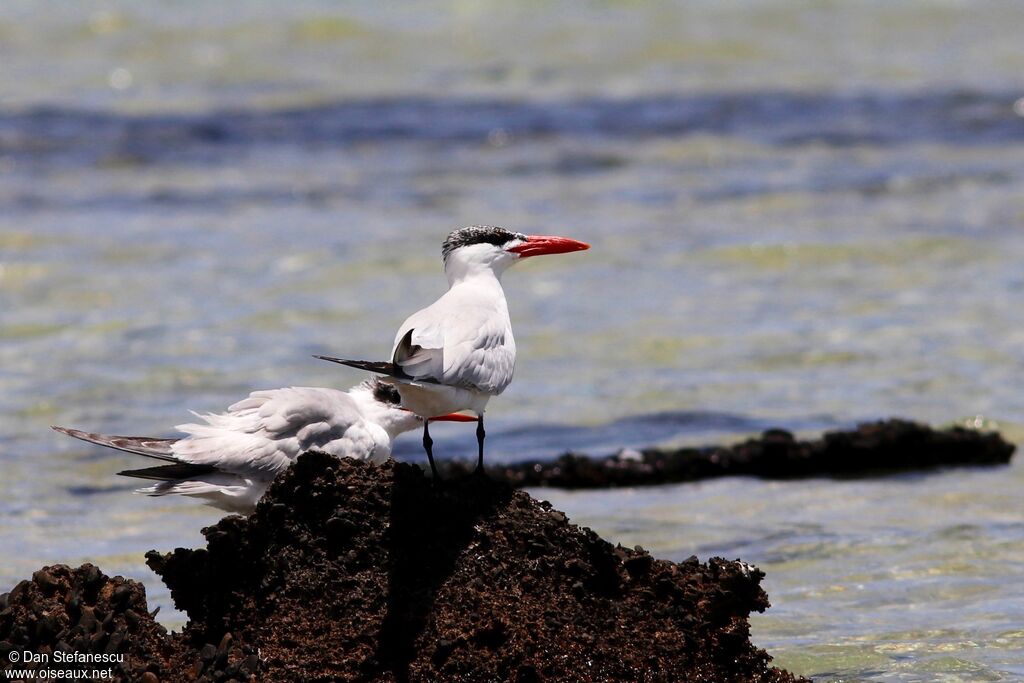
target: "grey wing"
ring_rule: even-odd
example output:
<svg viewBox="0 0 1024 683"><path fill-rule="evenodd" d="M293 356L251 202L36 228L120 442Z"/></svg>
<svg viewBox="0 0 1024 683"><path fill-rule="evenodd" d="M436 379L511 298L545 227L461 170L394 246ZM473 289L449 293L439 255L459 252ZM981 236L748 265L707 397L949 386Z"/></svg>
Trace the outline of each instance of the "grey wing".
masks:
<svg viewBox="0 0 1024 683"><path fill-rule="evenodd" d="M172 448L177 439L112 435L105 435L56 426L51 426L54 430L77 439L127 452L170 462L177 461L172 452Z"/></svg>
<svg viewBox="0 0 1024 683"><path fill-rule="evenodd" d="M317 449L337 454L357 456L361 449L369 448L359 429L364 421L361 411L347 393L331 389L295 387L270 391L254 392L250 397L231 406L226 414L201 416L206 423L181 425L177 427L190 436L179 441L174 446L175 455L187 462L212 465L222 470L247 476L270 477L286 468L304 451Z"/></svg>
<svg viewBox="0 0 1024 683"><path fill-rule="evenodd" d="M477 293L463 289L451 289L439 301L407 318L396 336L392 357L394 364L415 379L433 380L443 384L495 394L500 393L511 382L516 350L504 298L500 294L483 298Z"/></svg>
<svg viewBox="0 0 1024 683"><path fill-rule="evenodd" d="M510 328L493 325L480 328L477 336L445 347L443 382L448 385L469 388L493 395L500 394L511 382L515 368L516 351L514 339Z"/></svg>
<svg viewBox="0 0 1024 683"><path fill-rule="evenodd" d="M392 363L411 378L442 381L444 362L444 335L437 326L426 321L418 321L414 315L403 326L399 331L392 354Z"/></svg>

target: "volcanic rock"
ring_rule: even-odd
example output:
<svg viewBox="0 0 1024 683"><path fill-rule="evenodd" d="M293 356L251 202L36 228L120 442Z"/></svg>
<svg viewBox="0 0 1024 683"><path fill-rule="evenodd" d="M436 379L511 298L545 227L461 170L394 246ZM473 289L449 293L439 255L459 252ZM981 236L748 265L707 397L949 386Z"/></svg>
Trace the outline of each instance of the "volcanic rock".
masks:
<svg viewBox="0 0 1024 683"><path fill-rule="evenodd" d="M147 610L144 588L139 583L119 577L109 578L90 563L75 569L60 565L46 567L34 573L32 579L22 581L0 599L0 661L14 668L35 671L42 670L110 669L119 680L138 680L146 671L161 671L169 660L170 652L166 631L152 619ZM80 653L94 660L87 663L67 662L64 653Z"/></svg>
<svg viewBox="0 0 1024 683"><path fill-rule="evenodd" d="M749 439L737 445L670 449L650 448L597 458L577 453L567 453L554 460L521 462L489 468L492 479L508 482L515 487L544 486L574 489L658 485L733 475L754 476L769 479L787 479L807 477L865 477L954 466L990 466L1008 464L1016 448L995 432L985 432L959 427L937 430L926 425L897 419L860 424L856 429L828 432L822 438L808 441L796 439L793 434L781 429L766 430L760 438ZM443 463L445 476L461 476L470 472L473 465L459 462Z"/></svg>
<svg viewBox="0 0 1024 683"><path fill-rule="evenodd" d="M182 632L169 634L149 614L142 585L120 577L107 577L94 566L44 568L0 598L0 667L18 669L8 656L12 652L50 655L49 663L30 663L25 669L53 668L54 652L117 655L112 663L64 667L110 669L102 680L160 682L454 681L795 681L792 675L769 665L770 657L750 643L748 615L768 608L760 571L738 561L689 559L680 563L654 559L645 550L612 546L587 529L570 524L565 515L506 484L477 477L434 483L416 466L390 462L380 467L309 452L276 481L250 517L229 516L205 530L207 548L147 554L148 564L168 583L175 604L190 618Z"/></svg>
<svg viewBox="0 0 1024 683"><path fill-rule="evenodd" d="M44 567L0 597L0 666L8 673L18 670L28 672L63 671L63 677L96 680L159 682L164 681L250 681L254 661L245 661L250 651L231 646L231 637L222 637L221 648L212 645L216 661L205 662L199 651L166 631L148 610L144 587L140 583L120 577L108 577L92 564L85 564L75 569L62 565Z"/></svg>
<svg viewBox="0 0 1024 683"><path fill-rule="evenodd" d="M759 569L716 558L703 565L695 557L680 563L654 559L646 551L612 546L587 529L569 524L564 514L505 484L474 477L434 484L415 466L391 462L380 467L309 452L276 481L250 518L228 517L204 531L208 548L147 554L148 562L170 587L174 601L191 618L182 637L193 644L217 642L225 632L260 651L260 681L793 681L791 674L768 666L769 657L749 642L748 615L768 608Z"/></svg>

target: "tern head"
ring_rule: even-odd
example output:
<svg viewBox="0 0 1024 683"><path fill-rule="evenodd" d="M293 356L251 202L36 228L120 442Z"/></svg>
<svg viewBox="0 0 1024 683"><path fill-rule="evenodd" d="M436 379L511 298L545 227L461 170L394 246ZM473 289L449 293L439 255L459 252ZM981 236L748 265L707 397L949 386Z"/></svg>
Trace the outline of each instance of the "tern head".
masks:
<svg viewBox="0 0 1024 683"><path fill-rule="evenodd" d="M493 226L469 226L452 231L443 242L442 251L446 271L450 277L468 274L481 269L487 269L498 275L511 265L525 258L541 255L565 253L589 249L589 244L565 237L538 235L528 235Z"/></svg>
<svg viewBox="0 0 1024 683"><path fill-rule="evenodd" d="M403 433L423 426L424 418L402 407L402 402L399 390L395 385L378 378L371 378L352 388L349 392L359 404L365 416L386 430L392 439ZM476 422L477 418L457 413L453 413L429 418L433 421Z"/></svg>

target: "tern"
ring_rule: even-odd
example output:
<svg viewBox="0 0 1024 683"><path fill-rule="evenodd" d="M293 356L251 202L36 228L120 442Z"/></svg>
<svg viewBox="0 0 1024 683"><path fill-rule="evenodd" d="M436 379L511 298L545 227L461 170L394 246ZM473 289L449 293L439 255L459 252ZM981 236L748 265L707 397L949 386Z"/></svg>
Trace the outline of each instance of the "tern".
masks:
<svg viewBox="0 0 1024 683"><path fill-rule="evenodd" d="M175 426L187 436L180 438L156 438L103 435L54 426L54 430L84 441L164 461L164 465L118 472L124 476L157 481L155 484L135 491L152 496L179 495L198 497L217 509L244 514L251 512L276 475L288 468L303 451L314 450L380 464L390 456L393 440L400 434L417 428L428 420L399 406L400 396L395 387L373 378L345 391L326 388L296 387L254 392L229 407L226 413L199 415L203 422ZM429 418L440 421L476 421L473 417L457 414Z"/></svg>
<svg viewBox="0 0 1024 683"><path fill-rule="evenodd" d="M555 236L528 235L493 226L469 226L450 232L442 246L442 256L449 289L431 305L409 316L396 333L390 361L376 362L317 356L321 359L385 375L384 381L398 386L403 406L421 417L467 410L477 414L478 459L476 472L483 474L484 412L488 400L504 391L512 380L516 356L516 348L501 276L508 267L526 258L586 250L590 245L573 239ZM423 422L423 443L433 475L437 477L428 422Z"/></svg>

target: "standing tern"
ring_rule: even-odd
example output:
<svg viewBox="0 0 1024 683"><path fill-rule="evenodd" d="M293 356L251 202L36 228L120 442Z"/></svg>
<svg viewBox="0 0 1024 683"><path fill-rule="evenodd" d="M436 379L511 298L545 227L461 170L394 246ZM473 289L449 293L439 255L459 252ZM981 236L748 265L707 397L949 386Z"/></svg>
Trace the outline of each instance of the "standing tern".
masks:
<svg viewBox="0 0 1024 683"><path fill-rule="evenodd" d="M135 491L153 496L176 494L197 497L218 509L245 514L251 512L276 475L289 467L306 450L317 450L339 457L353 458L380 464L390 457L392 442L399 434L416 428L427 420L399 406L400 397L396 388L375 378L365 381L346 392L327 388L292 387L251 393L249 397L230 406L226 413L198 415L204 422L178 425L176 429L188 435L179 439L109 436L54 426L54 430L85 441L160 460L169 464L119 472L120 475L157 481L152 485ZM462 415L439 415L430 419L449 421L476 421L473 417Z"/></svg>
<svg viewBox="0 0 1024 683"><path fill-rule="evenodd" d="M484 412L488 399L503 392L512 380L516 356L516 350L506 299L499 279L506 269L520 260L534 256L587 250L588 244L564 237L527 235L492 226L471 226L455 230L443 241L442 254L449 290L431 305L411 315L401 326L396 334L390 362L370 362L322 356L318 358L381 374L398 387L403 406L423 417L469 409L477 415L478 473L483 473ZM428 423L424 421L423 442L433 474L437 478Z"/></svg>

